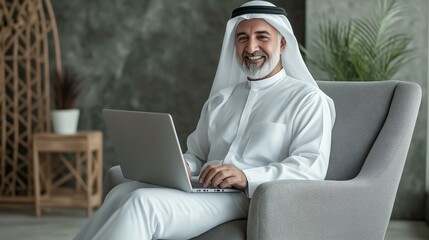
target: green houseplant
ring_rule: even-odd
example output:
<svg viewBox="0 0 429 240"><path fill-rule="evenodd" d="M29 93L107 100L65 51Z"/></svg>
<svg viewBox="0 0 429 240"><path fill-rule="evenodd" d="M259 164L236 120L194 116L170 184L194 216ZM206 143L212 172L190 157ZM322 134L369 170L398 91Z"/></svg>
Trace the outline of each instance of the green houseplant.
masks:
<svg viewBox="0 0 429 240"><path fill-rule="evenodd" d="M52 112L52 117L54 132L61 134L72 134L76 132L77 128L80 111L78 108L75 108L75 102L81 90L81 81L76 73L73 72L69 69L65 69L62 73L56 72L56 77L53 82L53 100L55 108Z"/></svg>
<svg viewBox="0 0 429 240"><path fill-rule="evenodd" d="M411 49L409 49L409 45L411 38L406 34L399 32L397 26L401 19L400 13L404 10L405 6L394 1L383 0L379 0L368 18L360 20L351 20L346 23L330 20L319 25L320 37L312 43L314 52L310 52L301 46L301 49L305 56L307 63L317 68L327 74L329 80L346 81L384 80L391 79L411 58Z"/></svg>

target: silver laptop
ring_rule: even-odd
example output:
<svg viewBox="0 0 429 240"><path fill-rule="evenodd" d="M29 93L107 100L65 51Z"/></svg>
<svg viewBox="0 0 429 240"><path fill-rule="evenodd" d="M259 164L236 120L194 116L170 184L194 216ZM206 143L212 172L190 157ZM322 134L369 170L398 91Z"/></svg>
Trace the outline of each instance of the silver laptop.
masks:
<svg viewBox="0 0 429 240"><path fill-rule="evenodd" d="M125 178L161 186L178 189L188 192L236 192L240 190L232 188L225 189L205 188L197 181L197 177L193 177L191 182L188 176L184 160L171 115L164 113L156 113L116 110L104 109L103 113L116 155L119 161L123 174Z"/></svg>

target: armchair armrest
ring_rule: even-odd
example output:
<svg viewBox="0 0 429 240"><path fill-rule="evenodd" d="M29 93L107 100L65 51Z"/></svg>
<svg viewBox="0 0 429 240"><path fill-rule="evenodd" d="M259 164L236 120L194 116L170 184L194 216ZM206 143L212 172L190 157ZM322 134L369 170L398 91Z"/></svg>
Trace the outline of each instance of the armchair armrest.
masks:
<svg viewBox="0 0 429 240"><path fill-rule="evenodd" d="M104 200L108 193L116 186L120 184L131 180L124 178L122 171L119 165L118 165L109 169L106 174L104 179L103 192L103 200Z"/></svg>
<svg viewBox="0 0 429 240"><path fill-rule="evenodd" d="M383 239L386 231L394 200L383 188L371 186L369 181L359 177L346 181L333 181L287 180L265 183L258 187L251 200L248 219L247 234L247 239L318 239Z"/></svg>

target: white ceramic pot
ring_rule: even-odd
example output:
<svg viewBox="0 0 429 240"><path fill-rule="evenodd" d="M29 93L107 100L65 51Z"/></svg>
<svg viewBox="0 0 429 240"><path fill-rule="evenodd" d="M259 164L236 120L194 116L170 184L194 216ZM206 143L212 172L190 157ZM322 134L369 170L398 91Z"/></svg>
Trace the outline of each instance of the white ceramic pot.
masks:
<svg viewBox="0 0 429 240"><path fill-rule="evenodd" d="M53 124L54 132L58 134L72 134L76 133L77 129L78 122L80 110L78 109L63 109L59 110L52 110L51 115L52 113L52 120Z"/></svg>

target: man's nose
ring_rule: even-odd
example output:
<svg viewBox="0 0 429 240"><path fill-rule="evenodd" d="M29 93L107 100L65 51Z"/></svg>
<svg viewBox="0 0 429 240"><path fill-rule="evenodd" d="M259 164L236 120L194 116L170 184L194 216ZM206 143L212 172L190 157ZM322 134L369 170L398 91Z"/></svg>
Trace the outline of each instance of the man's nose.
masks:
<svg viewBox="0 0 429 240"><path fill-rule="evenodd" d="M248 43L247 50L250 53L252 53L258 50L259 50L259 46L256 40L254 39L250 39Z"/></svg>

